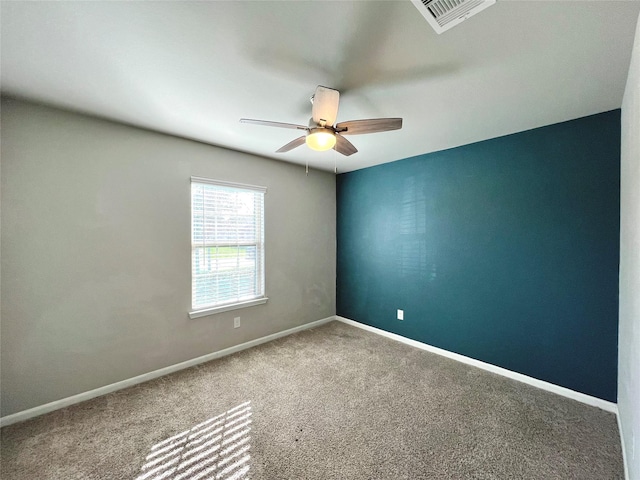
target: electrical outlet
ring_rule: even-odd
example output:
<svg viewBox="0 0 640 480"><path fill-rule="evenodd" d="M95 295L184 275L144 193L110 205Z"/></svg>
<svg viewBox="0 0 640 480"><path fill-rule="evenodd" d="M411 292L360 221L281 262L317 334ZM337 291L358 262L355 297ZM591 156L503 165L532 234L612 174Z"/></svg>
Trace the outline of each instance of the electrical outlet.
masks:
<svg viewBox="0 0 640 480"><path fill-rule="evenodd" d="M234 320L234 328L239 328L241 324L241 318L239 317L235 317Z"/></svg>
<svg viewBox="0 0 640 480"><path fill-rule="evenodd" d="M397 312L397 319L400 320L404 320L404 311L400 309L398 309Z"/></svg>

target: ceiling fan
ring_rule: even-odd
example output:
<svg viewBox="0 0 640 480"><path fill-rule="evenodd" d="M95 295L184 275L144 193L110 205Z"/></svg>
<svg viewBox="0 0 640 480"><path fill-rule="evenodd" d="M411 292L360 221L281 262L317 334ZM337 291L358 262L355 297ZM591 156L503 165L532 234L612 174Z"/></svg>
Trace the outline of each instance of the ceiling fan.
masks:
<svg viewBox="0 0 640 480"><path fill-rule="evenodd" d="M343 135L352 135L372 133L395 130L402 128L402 118L386 118L355 120L342 122L335 124L339 105L339 91L319 85L311 98L312 106L312 117L309 121L308 126L286 123L242 118L239 122L260 125L301 130L307 132L302 136L297 138L278 149L278 153L287 152L305 143L313 150L321 151L333 149L346 156L356 153L358 149Z"/></svg>

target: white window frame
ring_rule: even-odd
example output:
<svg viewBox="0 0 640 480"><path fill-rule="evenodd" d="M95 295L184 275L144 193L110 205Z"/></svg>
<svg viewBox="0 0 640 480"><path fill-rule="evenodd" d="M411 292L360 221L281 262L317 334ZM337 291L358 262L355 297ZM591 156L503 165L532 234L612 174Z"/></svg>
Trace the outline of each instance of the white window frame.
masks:
<svg viewBox="0 0 640 480"><path fill-rule="evenodd" d="M263 304L267 302L264 267L264 235L265 225L264 202L263 204L261 237L255 245L260 252L259 256L260 260L255 268L259 269L256 273L259 277L261 284L261 294L249 300L232 303L221 304L202 308L194 307L192 302L192 309L189 313L189 317L192 319L224 312L253 306ZM267 187L216 180L202 177L191 176L190 185L197 184L201 184L218 186L235 189L242 191L258 192L266 195ZM191 187L190 197L191 217L191 297L193 303L194 293L194 278L193 264L194 253L195 249L204 246L218 246L201 243L195 244L193 238L194 221L193 214L193 191Z"/></svg>

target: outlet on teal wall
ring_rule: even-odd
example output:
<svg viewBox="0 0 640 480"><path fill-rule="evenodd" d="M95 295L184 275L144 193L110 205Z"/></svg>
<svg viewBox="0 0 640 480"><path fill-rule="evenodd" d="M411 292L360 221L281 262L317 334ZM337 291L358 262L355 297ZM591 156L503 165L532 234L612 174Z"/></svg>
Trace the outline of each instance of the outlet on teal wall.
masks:
<svg viewBox="0 0 640 480"><path fill-rule="evenodd" d="M606 400L616 402L617 362L620 157L620 109L571 121L339 175L337 180L338 242L337 279L337 312L340 316ZM404 321L397 320L397 309L404 309Z"/></svg>

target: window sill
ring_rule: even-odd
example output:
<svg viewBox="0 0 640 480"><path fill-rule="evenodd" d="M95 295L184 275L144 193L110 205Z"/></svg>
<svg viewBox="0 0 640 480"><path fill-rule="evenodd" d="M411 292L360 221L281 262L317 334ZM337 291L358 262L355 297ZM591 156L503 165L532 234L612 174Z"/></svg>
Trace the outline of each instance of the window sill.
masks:
<svg viewBox="0 0 640 480"><path fill-rule="evenodd" d="M193 319L211 315L233 310L249 307L266 303L269 299L266 297L255 299L249 301L215 307L189 312L190 319Z"/></svg>

